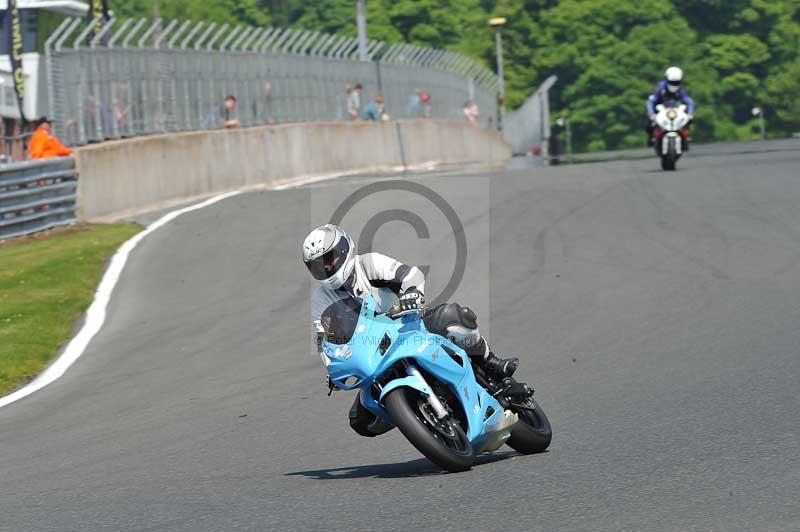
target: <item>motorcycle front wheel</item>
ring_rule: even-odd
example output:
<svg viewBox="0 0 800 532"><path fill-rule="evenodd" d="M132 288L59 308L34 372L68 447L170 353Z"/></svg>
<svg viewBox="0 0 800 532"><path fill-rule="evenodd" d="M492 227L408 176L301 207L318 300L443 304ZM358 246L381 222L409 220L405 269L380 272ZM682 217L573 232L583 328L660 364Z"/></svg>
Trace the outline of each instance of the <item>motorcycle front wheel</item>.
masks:
<svg viewBox="0 0 800 532"><path fill-rule="evenodd" d="M667 154L662 156L661 161L662 170L669 171L674 171L676 168L676 164L678 157L675 146L675 140L670 138Z"/></svg>
<svg viewBox="0 0 800 532"><path fill-rule="evenodd" d="M544 452L552 441L552 432L549 420L543 410L531 396L523 405L533 409L515 409L519 417L519 421L513 426L510 438L506 442L510 447L523 454L534 454Z"/></svg>
<svg viewBox="0 0 800 532"><path fill-rule="evenodd" d="M450 416L444 419L438 419L431 409L424 394L408 387L400 387L390 392L383 400L393 422L414 447L433 463L450 472L459 472L469 470L474 463L475 453L461 425Z"/></svg>

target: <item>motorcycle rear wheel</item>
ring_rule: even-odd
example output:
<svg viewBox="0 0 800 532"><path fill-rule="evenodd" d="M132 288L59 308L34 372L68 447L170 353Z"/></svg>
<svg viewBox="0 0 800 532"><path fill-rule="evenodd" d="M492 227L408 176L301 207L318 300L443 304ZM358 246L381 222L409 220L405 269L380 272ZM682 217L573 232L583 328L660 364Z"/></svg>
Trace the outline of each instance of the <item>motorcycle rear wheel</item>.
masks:
<svg viewBox="0 0 800 532"><path fill-rule="evenodd" d="M510 447L523 454L534 454L544 452L548 447L552 439L552 430L548 418L542 409L531 396L526 402L524 406L529 406L533 407L534 411L520 409L516 410L520 420L513 426L510 438L506 442Z"/></svg>
<svg viewBox="0 0 800 532"><path fill-rule="evenodd" d="M443 420L432 420L431 412L424 411L427 403L424 395L412 388L400 387L390 392L384 399L385 406L395 424L412 445L433 463L450 472L459 472L469 470L474 463L475 453L462 428L451 416Z"/></svg>

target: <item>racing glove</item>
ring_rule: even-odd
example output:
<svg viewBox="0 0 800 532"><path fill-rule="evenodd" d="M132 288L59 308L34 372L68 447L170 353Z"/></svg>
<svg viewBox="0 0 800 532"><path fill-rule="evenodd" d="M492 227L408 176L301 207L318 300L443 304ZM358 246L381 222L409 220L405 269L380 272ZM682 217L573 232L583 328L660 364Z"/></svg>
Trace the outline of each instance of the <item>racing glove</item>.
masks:
<svg viewBox="0 0 800 532"><path fill-rule="evenodd" d="M391 317L395 317L411 311L421 311L424 306L424 295L414 287L411 287L401 295L397 304L393 305L387 314Z"/></svg>

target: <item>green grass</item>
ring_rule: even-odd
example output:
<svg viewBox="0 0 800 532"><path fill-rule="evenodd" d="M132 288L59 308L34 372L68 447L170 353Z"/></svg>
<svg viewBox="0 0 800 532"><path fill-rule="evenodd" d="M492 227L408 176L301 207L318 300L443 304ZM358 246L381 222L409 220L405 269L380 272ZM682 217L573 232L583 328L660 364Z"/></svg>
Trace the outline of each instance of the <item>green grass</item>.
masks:
<svg viewBox="0 0 800 532"><path fill-rule="evenodd" d="M142 229L137 224L82 226L54 231L46 235L16 239L0 244L0 397L27 383L42 371L73 333L76 321L91 303L95 289L105 268L107 260L122 243Z"/></svg>

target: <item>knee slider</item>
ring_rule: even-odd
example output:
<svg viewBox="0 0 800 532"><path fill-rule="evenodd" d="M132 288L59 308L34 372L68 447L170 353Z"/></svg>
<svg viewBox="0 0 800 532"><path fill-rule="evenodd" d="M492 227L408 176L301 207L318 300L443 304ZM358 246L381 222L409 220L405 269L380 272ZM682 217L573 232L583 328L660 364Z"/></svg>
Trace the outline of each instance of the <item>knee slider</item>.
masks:
<svg viewBox="0 0 800 532"><path fill-rule="evenodd" d="M473 311L456 303L448 303L435 306L426 318L426 327L432 332L446 337L464 349L468 349L479 343L481 337L477 327L477 317Z"/></svg>
<svg viewBox="0 0 800 532"><path fill-rule="evenodd" d="M426 325L431 332L441 334L452 326L461 327L468 329L477 329L477 318L474 312L470 308L461 306L457 303L447 303L436 306L432 309L429 316L426 316Z"/></svg>
<svg viewBox="0 0 800 532"><path fill-rule="evenodd" d="M456 304L459 308L459 313L461 320L461 324L469 328L476 329L478 327L476 314L468 307L462 306Z"/></svg>

